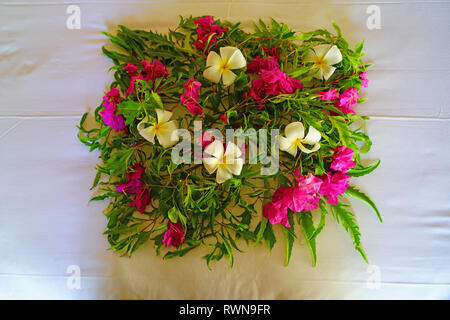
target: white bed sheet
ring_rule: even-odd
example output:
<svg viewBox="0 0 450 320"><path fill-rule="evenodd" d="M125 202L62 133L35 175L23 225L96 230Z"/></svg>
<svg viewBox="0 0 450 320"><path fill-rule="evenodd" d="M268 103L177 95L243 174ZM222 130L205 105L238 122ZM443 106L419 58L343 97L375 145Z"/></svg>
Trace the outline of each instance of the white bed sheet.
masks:
<svg viewBox="0 0 450 320"><path fill-rule="evenodd" d="M2 249L0 264L0 298L113 299L361 299L446 299L450 298L450 134L449 130L450 52L450 3L446 1L310 1L199 1L17 1L2 1L0 5L0 245ZM210 14L251 26L250 20L272 16L304 31L322 27L331 28L330 20L338 22L351 45L366 39L367 60L376 63L369 73L370 85L363 93L370 100L357 108L358 113L373 116L366 129L375 143L366 160L383 159L379 169L369 176L354 179L354 183L372 197L383 215L384 223L380 224L367 206L354 200L354 204L370 265L366 265L354 249L347 233L330 218L318 239L318 266L312 269L309 253L304 243L296 242L290 266L283 267L283 246L280 240L269 257L264 246L248 248L246 254L237 254L234 268L230 270L226 261L215 263L211 272L200 258L204 251L198 250L181 259L163 261L154 255L152 245L144 246L132 259L122 258L107 250L107 241L101 234L105 226L105 219L101 213L106 203L88 203L97 154L92 154L76 139L76 126L82 113L97 106L113 75L105 73L111 64L101 53L101 46L108 43L100 31L114 32L117 23L131 27L150 28L163 32L176 25L178 14L189 15ZM67 7L76 3L81 9L81 30L66 29ZM369 30L366 26L367 6L376 4L381 10L381 30ZM69 289L67 268L71 265L79 265L81 273L81 289ZM379 271L380 287L371 285L372 270Z"/></svg>

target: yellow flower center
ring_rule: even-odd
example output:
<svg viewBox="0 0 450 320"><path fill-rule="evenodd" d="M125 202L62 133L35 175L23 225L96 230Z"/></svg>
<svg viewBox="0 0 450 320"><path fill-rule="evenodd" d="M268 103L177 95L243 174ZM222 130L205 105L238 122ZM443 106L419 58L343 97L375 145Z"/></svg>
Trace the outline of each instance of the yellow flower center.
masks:
<svg viewBox="0 0 450 320"><path fill-rule="evenodd" d="M219 64L219 67L221 71L230 70L231 66L229 62L226 60L221 60Z"/></svg>
<svg viewBox="0 0 450 320"><path fill-rule="evenodd" d="M296 138L296 139L292 141L293 142L291 143L297 147L301 146L302 144L302 139L298 138Z"/></svg>

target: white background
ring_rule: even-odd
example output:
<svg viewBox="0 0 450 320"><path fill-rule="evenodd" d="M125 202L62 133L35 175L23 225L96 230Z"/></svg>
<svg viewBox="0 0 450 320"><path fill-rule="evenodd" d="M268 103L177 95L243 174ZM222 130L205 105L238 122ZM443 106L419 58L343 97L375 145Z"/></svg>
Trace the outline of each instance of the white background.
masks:
<svg viewBox="0 0 450 320"><path fill-rule="evenodd" d="M450 299L450 157L449 153L450 29L450 3L446 1L317 1L160 1L75 1L81 7L81 30L67 30L66 25L68 1L2 1L0 8L0 298L108 299L113 298L188 299L392 299L403 298ZM287 23L298 30L307 31L322 27L330 29L333 20L341 26L345 36L353 46L362 39L366 40L367 60L376 64L368 73L370 84L363 94L369 101L359 106L356 112L373 117L366 129L375 144L366 158L367 163L380 158L382 164L372 175L352 180L377 203L384 219L383 225L365 204L353 201L361 228L363 244L371 264L380 271L381 285L377 290L367 285L370 275L368 267L353 248L349 235L329 217L325 228L318 238L318 266L312 269L307 247L301 240L295 244L290 267L283 267L284 252L282 237L269 257L264 246L246 248L246 254L237 254L234 268L230 270L226 261L215 263L211 272L199 257L205 253L201 248L181 259L164 261L155 256L151 245L142 247L132 259L120 258L109 250L104 235L105 219L102 214L106 202L88 204L98 154L89 152L76 138L76 126L82 113L97 106L112 77L107 71L112 63L101 54L101 46L108 43L100 31L114 31L118 23L134 28L150 28L163 32L176 26L178 14L189 15L211 14L220 18L243 22L249 28L251 19L274 17ZM375 3L381 10L381 30L369 30L366 26L367 6ZM67 267L76 264L81 268L81 288L73 291L67 287Z"/></svg>

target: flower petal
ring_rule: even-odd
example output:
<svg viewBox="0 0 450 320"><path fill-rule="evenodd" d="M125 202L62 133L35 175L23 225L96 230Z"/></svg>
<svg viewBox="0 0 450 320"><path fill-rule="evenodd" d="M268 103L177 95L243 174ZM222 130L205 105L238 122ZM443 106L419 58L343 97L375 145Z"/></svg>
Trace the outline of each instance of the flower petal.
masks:
<svg viewBox="0 0 450 320"><path fill-rule="evenodd" d="M220 159L222 158L224 152L224 148L222 142L217 140L216 140L211 143L205 148L204 152L215 157L215 158Z"/></svg>
<svg viewBox="0 0 450 320"><path fill-rule="evenodd" d="M333 65L338 63L342 61L342 55L340 51L337 47L336 45L333 45L324 56L324 62L329 65Z"/></svg>
<svg viewBox="0 0 450 320"><path fill-rule="evenodd" d="M246 66L246 62L245 58L242 53L239 49L236 49L236 50L233 55L229 58L228 63L230 67L230 69L238 69L242 68Z"/></svg>
<svg viewBox="0 0 450 320"><path fill-rule="evenodd" d="M174 145L179 141L179 137L177 133L177 125L175 120L174 120L167 122L160 125L159 130L156 131L156 135L160 144L165 148L166 148L170 147Z"/></svg>
<svg viewBox="0 0 450 320"><path fill-rule="evenodd" d="M154 127L152 126L145 128L145 124L146 124L148 119L146 118L145 117L137 126L137 128L140 135L146 140L152 143L156 143L154 142L155 132Z"/></svg>
<svg viewBox="0 0 450 320"><path fill-rule="evenodd" d="M158 122L158 124L163 123L164 123L168 122L172 115L172 112L165 110L157 108L156 110Z"/></svg>
<svg viewBox="0 0 450 320"><path fill-rule="evenodd" d="M301 150L303 152L308 154L316 151L320 149L320 143L319 145L318 143L314 145L312 149L308 149L301 144L300 143L299 147Z"/></svg>
<svg viewBox="0 0 450 320"><path fill-rule="evenodd" d="M329 51L331 47L329 44L320 44L322 45L318 45L312 48L312 51L313 49L315 53L317 57L317 58L322 59L326 56Z"/></svg>
<svg viewBox="0 0 450 320"><path fill-rule="evenodd" d="M235 74L231 71L227 69L224 69L222 73L222 80L224 85L227 86L231 85L234 81L236 77L236 74Z"/></svg>
<svg viewBox="0 0 450 320"><path fill-rule="evenodd" d="M205 168L209 174L211 174L216 171L216 170L218 166L219 161L218 159L213 157L208 157L210 158L203 158L203 163L205 167Z"/></svg>
<svg viewBox="0 0 450 320"><path fill-rule="evenodd" d="M241 157L242 153L238 146L235 144L231 142L230 141L227 145L225 153L227 160L230 159L236 159Z"/></svg>
<svg viewBox="0 0 450 320"><path fill-rule="evenodd" d="M317 56L315 52L313 51L315 50L309 49L308 52L303 60L303 61L307 63L312 62L316 62L317 58Z"/></svg>
<svg viewBox="0 0 450 320"><path fill-rule="evenodd" d="M240 158L236 159L232 159L230 162L232 163L229 163L228 158L227 159L227 164L225 165L228 171L229 170L232 174L236 175L240 175L241 172L243 167L244 161L244 160Z"/></svg>
<svg viewBox="0 0 450 320"><path fill-rule="evenodd" d="M291 142L297 138L302 139L304 138L304 127L302 123L300 122L295 122L288 124L285 129L285 134L289 141Z"/></svg>
<svg viewBox="0 0 450 320"><path fill-rule="evenodd" d="M293 156L295 157L297 153L297 145L293 143L286 138L282 136L279 137L280 143L280 147L279 145L280 150L285 151L289 153Z"/></svg>
<svg viewBox="0 0 450 320"><path fill-rule="evenodd" d="M219 185L227 180L232 178L232 173L225 167L219 166L221 167L218 167L216 175L216 181Z"/></svg>
<svg viewBox="0 0 450 320"><path fill-rule="evenodd" d="M240 50L235 47L230 46L226 46L224 47L220 47L220 56L223 62L229 62L234 53L238 50Z"/></svg>
<svg viewBox="0 0 450 320"><path fill-rule="evenodd" d="M324 80L328 80L334 72L336 68L329 65L324 64L320 70L321 70L321 75L320 80L323 77Z"/></svg>
<svg viewBox="0 0 450 320"><path fill-rule="evenodd" d="M302 143L305 143L311 145L315 144L319 142L321 138L321 134L318 130L311 126L310 125L307 136L303 139L302 138Z"/></svg>
<svg viewBox="0 0 450 320"><path fill-rule="evenodd" d="M216 52L212 51L210 51L207 58L206 62L206 66L220 65L221 57Z"/></svg>
<svg viewBox="0 0 450 320"><path fill-rule="evenodd" d="M217 83L219 82L222 75L222 70L221 70L219 65L214 65L204 70L203 75L204 77L212 82Z"/></svg>

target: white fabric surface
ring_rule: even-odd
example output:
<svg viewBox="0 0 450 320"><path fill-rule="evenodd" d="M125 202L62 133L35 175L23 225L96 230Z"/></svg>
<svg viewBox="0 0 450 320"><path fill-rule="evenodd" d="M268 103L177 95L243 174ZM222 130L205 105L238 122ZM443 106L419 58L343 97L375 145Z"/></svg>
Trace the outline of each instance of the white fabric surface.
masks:
<svg viewBox="0 0 450 320"><path fill-rule="evenodd" d="M450 299L450 157L449 106L450 76L450 3L446 1L377 1L381 14L381 30L369 30L366 26L368 1L250 1L132 1L118 0L75 1L81 7L81 30L67 30L66 25L68 1L2 1L0 5L0 165L1 171L0 216L0 298L109 299L113 298L180 299L393 299L401 298ZM197 250L181 259L163 261L154 255L152 245L144 246L132 259L122 258L107 249L107 241L101 234L105 227L104 202L88 204L97 154L92 154L76 139L76 126L82 113L97 106L113 74L105 72L112 64L101 53L101 48L107 41L100 31L114 32L117 23L131 27L150 28L163 32L177 24L177 14L190 15L210 14L250 26L250 19L273 17L282 20L300 30L308 31L320 27L331 28L330 20L337 22L352 45L366 38L367 60L376 64L368 73L370 83L364 94L370 100L357 108L358 113L373 116L366 129L375 144L366 158L368 162L380 158L382 164L372 175L352 180L376 202L384 218L382 225L367 206L355 200L353 205L361 227L363 244L372 265L379 267L381 283L379 289L368 286L369 268L353 248L348 234L330 218L318 241L318 266L312 269L309 253L304 243L296 242L290 266L284 268L282 236L269 257L264 246L246 248L246 254L237 254L234 268L230 270L226 261L214 264L211 272L200 257L205 251ZM77 264L81 270L81 289L68 289L66 268Z"/></svg>

